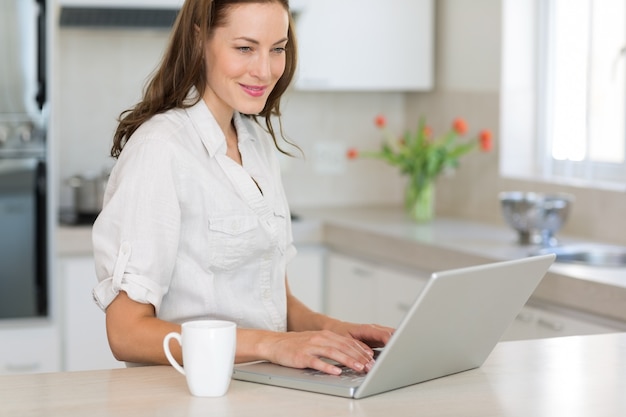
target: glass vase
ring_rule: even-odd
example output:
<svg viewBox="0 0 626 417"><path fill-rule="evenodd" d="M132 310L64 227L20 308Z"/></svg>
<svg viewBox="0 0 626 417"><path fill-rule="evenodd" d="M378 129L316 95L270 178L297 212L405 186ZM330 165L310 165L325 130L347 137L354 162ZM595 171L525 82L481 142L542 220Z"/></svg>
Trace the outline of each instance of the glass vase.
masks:
<svg viewBox="0 0 626 417"><path fill-rule="evenodd" d="M434 216L434 208L435 198L434 194L435 190L434 182L430 180L426 180L424 181L409 181L405 194L405 208L410 218L417 222L428 222L432 220Z"/></svg>

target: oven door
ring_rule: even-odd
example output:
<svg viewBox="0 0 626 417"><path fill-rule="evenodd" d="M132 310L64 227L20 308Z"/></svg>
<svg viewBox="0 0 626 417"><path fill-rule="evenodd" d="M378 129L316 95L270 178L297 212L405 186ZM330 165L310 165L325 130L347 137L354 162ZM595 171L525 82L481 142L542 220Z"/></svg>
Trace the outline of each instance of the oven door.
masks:
<svg viewBox="0 0 626 417"><path fill-rule="evenodd" d="M45 316L47 312L46 258L45 191L45 165L37 158L24 158L22 159L0 159L0 319Z"/></svg>

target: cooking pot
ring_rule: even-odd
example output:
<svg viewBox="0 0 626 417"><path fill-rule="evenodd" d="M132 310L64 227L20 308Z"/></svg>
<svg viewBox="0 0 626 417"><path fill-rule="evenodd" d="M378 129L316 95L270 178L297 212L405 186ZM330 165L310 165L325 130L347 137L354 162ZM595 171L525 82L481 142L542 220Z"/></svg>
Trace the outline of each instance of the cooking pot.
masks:
<svg viewBox="0 0 626 417"><path fill-rule="evenodd" d="M108 178L108 174L90 174L76 175L68 179L67 184L73 189L74 209L77 216L82 217L96 217L102 209L104 192Z"/></svg>

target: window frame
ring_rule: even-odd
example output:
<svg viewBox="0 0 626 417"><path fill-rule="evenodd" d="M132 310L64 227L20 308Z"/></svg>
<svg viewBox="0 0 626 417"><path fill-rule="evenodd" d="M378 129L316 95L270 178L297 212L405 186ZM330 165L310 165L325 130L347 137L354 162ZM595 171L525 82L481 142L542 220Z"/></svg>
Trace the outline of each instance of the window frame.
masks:
<svg viewBox="0 0 626 417"><path fill-rule="evenodd" d="M542 0L533 0L521 2L517 0L503 0L502 15L503 20L502 47L501 123L500 174L506 178L532 180L547 183L555 183L601 189L626 190L626 162L618 164L612 163L583 161L579 162L555 160L551 155L552 144L543 134L548 127L549 113L546 102L542 97L546 92L548 80L545 74L547 51L547 43L543 41L547 37L548 1Z"/></svg>

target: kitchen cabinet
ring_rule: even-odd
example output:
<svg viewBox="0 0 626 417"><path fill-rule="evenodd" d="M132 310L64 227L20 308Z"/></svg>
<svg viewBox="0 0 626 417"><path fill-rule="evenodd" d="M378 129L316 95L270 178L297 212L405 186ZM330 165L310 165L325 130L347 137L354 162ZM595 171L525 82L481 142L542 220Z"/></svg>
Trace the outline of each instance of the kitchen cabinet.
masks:
<svg viewBox="0 0 626 417"><path fill-rule="evenodd" d="M323 312L324 308L323 293L325 249L319 245L310 244L306 245L298 246L298 253L294 259L288 264L287 273L290 289L297 298L314 311Z"/></svg>
<svg viewBox="0 0 626 417"><path fill-rule="evenodd" d="M295 88L302 91L426 91L433 89L434 23L434 0L388 0L383 2L375 0L291 0L291 7L294 12L298 40L299 72L296 79Z"/></svg>
<svg viewBox="0 0 626 417"><path fill-rule="evenodd" d="M60 262L61 302L64 344L63 351L63 367L65 371L73 371L118 368L126 366L125 364L116 360L111 353L106 336L105 315L93 301L92 290L97 283L93 258L89 256L63 257Z"/></svg>
<svg viewBox="0 0 626 417"><path fill-rule="evenodd" d="M0 327L0 370L0 374L12 374L57 372L61 370L59 340L58 329L46 320L41 325L37 319L35 323L13 324Z"/></svg>
<svg viewBox="0 0 626 417"><path fill-rule="evenodd" d="M397 327L430 276L426 271L408 271L333 252L327 258L326 306L328 314L339 319L353 322L374 323ZM565 336L597 334L626 331L626 324L602 319L597 317L563 309L550 305L544 307L530 303L522 309L501 340L521 340Z"/></svg>
<svg viewBox="0 0 626 417"><path fill-rule="evenodd" d="M604 322L601 323L599 318L587 317L581 317L580 313L569 312L553 308L530 305L527 304L518 315L507 331L503 336L501 340L520 340L555 337L581 335L587 335L618 332L626 331L626 323L621 324Z"/></svg>
<svg viewBox="0 0 626 417"><path fill-rule="evenodd" d="M376 319L376 314L373 307L376 301L376 273L374 264L369 263L334 253L329 253L327 260L326 281L326 314L341 320L361 323L374 323Z"/></svg>
<svg viewBox="0 0 626 417"><path fill-rule="evenodd" d="M399 268L363 260L334 252L330 252L327 257L326 298L326 310L329 315L342 320L361 323L376 323L393 327L397 327L411 305L426 283L430 274L423 271L406 271Z"/></svg>

